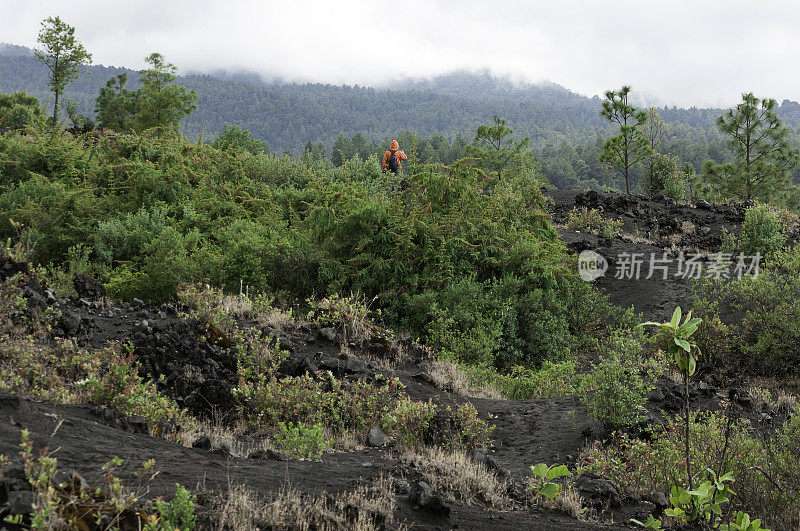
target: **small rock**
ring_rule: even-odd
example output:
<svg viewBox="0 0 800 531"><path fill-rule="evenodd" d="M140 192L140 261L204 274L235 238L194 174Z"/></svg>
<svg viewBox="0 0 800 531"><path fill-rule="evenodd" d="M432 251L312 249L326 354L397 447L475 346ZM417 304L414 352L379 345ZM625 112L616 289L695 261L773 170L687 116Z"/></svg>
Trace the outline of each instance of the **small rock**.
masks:
<svg viewBox="0 0 800 531"><path fill-rule="evenodd" d="M655 492L651 498L651 502L660 510L669 507L669 501L667 497L664 493L660 492Z"/></svg>
<svg viewBox="0 0 800 531"><path fill-rule="evenodd" d="M211 442L208 436L203 435L197 439L192 443L192 448L197 448L203 450L211 450Z"/></svg>
<svg viewBox="0 0 800 531"><path fill-rule="evenodd" d="M57 471L52 480L58 485L69 485L74 491L89 488L89 485L85 478L75 471L68 473L61 471Z"/></svg>
<svg viewBox="0 0 800 531"><path fill-rule="evenodd" d="M250 453L248 456L249 459L264 459L282 461L287 461L287 458L281 454L270 449L264 450L256 450Z"/></svg>
<svg viewBox="0 0 800 531"><path fill-rule="evenodd" d="M390 482L391 486L395 493L402 495L406 495L410 493L411 488L409 483L404 480L399 478L391 477Z"/></svg>
<svg viewBox="0 0 800 531"><path fill-rule="evenodd" d="M280 348L289 352L290 353L294 353L294 351L295 347L293 342L287 337L281 337L280 340Z"/></svg>
<svg viewBox="0 0 800 531"><path fill-rule="evenodd" d="M711 204L708 201L704 200L700 200L695 203L696 208L702 210L712 210L713 208Z"/></svg>
<svg viewBox="0 0 800 531"><path fill-rule="evenodd" d="M136 415L138 416L133 416L126 419L126 423L131 430L135 432L142 433L148 433L148 424L145 418L142 416Z"/></svg>
<svg viewBox="0 0 800 531"><path fill-rule="evenodd" d="M368 445L372 447L381 447L385 445L388 440L388 436L383 432L379 426L373 425L370 429L367 438Z"/></svg>
<svg viewBox="0 0 800 531"><path fill-rule="evenodd" d="M319 329L319 335L324 338L330 341L334 341L337 335L335 329L331 327L327 327Z"/></svg>
<svg viewBox="0 0 800 531"><path fill-rule="evenodd" d="M443 516L449 516L450 512L450 507L444 504L440 497L436 494L430 485L423 481L413 483L408 498L411 504L427 511L433 513Z"/></svg>
<svg viewBox="0 0 800 531"><path fill-rule="evenodd" d="M359 359L355 358L350 358L352 359L347 360L345 367L347 371L354 373L362 373L367 371L367 367L366 363Z"/></svg>
<svg viewBox="0 0 800 531"><path fill-rule="evenodd" d="M486 465L487 457L486 453L479 449L477 449L472 452L471 457L474 463L482 465Z"/></svg>
<svg viewBox="0 0 800 531"><path fill-rule="evenodd" d="M18 490L31 490L31 486L23 468L14 466L6 469L2 477L0 477L0 495L3 495L8 492Z"/></svg>
<svg viewBox="0 0 800 531"><path fill-rule="evenodd" d="M652 401L656 402L660 402L664 400L665 396L663 392L657 388L655 389L654 389L649 393L648 398Z"/></svg>
<svg viewBox="0 0 800 531"><path fill-rule="evenodd" d="M132 303L135 308L139 308L143 306L144 306L144 302L141 299L135 298L132 301Z"/></svg>
<svg viewBox="0 0 800 531"><path fill-rule="evenodd" d="M433 385L435 383L433 379L427 373L421 372L411 376L411 378L415 379L415 380L419 381Z"/></svg>
<svg viewBox="0 0 800 531"><path fill-rule="evenodd" d="M230 445L226 443L221 445L220 449L218 451L224 455L231 458L241 458L241 455L236 452Z"/></svg>
<svg viewBox="0 0 800 531"><path fill-rule="evenodd" d="M90 275L81 273L77 273L73 279L73 285L80 298L85 299L98 299L106 296L106 292L105 286L100 282Z"/></svg>
<svg viewBox="0 0 800 531"><path fill-rule="evenodd" d="M33 507L36 500L36 495L31 491L14 491L9 494L6 509L11 515L27 515L33 512Z"/></svg>
<svg viewBox="0 0 800 531"><path fill-rule="evenodd" d="M619 491L615 484L610 480L591 475L585 475L578 478L575 483L575 486L586 503L595 507L610 506L619 506L620 502L620 498Z"/></svg>
<svg viewBox="0 0 800 531"><path fill-rule="evenodd" d="M80 317L77 313L68 310L63 312L59 321L58 325L64 332L65 336L69 337L77 335L79 331L81 322Z"/></svg>

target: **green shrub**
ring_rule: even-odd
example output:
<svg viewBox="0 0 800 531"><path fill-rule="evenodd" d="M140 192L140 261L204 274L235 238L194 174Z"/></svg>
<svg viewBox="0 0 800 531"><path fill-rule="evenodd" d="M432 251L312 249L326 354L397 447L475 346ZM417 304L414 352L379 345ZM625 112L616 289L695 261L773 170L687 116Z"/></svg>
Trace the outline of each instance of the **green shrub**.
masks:
<svg viewBox="0 0 800 531"><path fill-rule="evenodd" d="M151 524L145 527L145 530L156 531L166 530L173 531L177 530L184 531L192 531L196 526L196 517L194 513L196 496L192 494L189 490L177 483L176 484L176 493L171 502L167 503L162 500L155 501L155 507L158 514L158 526Z"/></svg>
<svg viewBox="0 0 800 531"><path fill-rule="evenodd" d="M648 400L647 395L654 389L657 379L663 372L665 367L664 360L656 357L646 357L641 341L637 338L621 336L613 340L599 361L593 364L577 385L577 394L586 405L590 416L609 426L618 427L631 425L643 420L644 406Z"/></svg>
<svg viewBox="0 0 800 531"><path fill-rule="evenodd" d="M30 96L23 92L16 92L9 94L0 94L0 128L8 128L14 130L23 129L27 127L36 127L42 124L44 120L44 114L39 101L36 97Z"/></svg>
<svg viewBox="0 0 800 531"><path fill-rule="evenodd" d="M666 196L678 200L684 199L686 197L688 177L686 173L678 168L678 161L676 157L670 155L656 154L646 171L642 181L642 187L645 194L652 196L658 193L662 193Z"/></svg>
<svg viewBox="0 0 800 531"><path fill-rule="evenodd" d="M403 194L388 194L377 161L352 160L335 169L330 163L255 153L243 149L221 150L212 145L191 143L175 132L128 135L108 131L91 143L69 137L4 135L0 141L0 156L4 162L0 207L0 238L17 237L7 218L20 222L37 243L35 259L60 267L70 246L89 241L96 245L91 259L101 266L111 297L171 300L179 283L205 280L230 292L243 284L292 305L334 294L361 293L391 328L405 330L467 362L479 362L502 369L564 359L606 325L590 288L577 278L575 264L549 222L538 179L530 171L502 177L487 194L483 172L468 163L447 168L421 165L407 174L408 187Z"/></svg>
<svg viewBox="0 0 800 531"><path fill-rule="evenodd" d="M747 277L730 282L706 280L695 285L693 289L693 304L696 316L703 318L703 323L698 331L697 341L702 350L708 354L712 366L763 375L796 375L800 368L800 306L796 302L800 294L800 277L796 274L800 267L800 248L775 252L757 278Z"/></svg>
<svg viewBox="0 0 800 531"><path fill-rule="evenodd" d="M530 467L533 477L533 482L528 486L528 491L533 492L538 496L543 496L552 501L557 497L561 489L562 485L552 481L560 477L571 476L572 474L568 469L566 465L555 465L549 466L543 462Z"/></svg>
<svg viewBox="0 0 800 531"><path fill-rule="evenodd" d="M785 245L787 239L785 231L785 227L778 214L775 210L766 205L760 204L748 208L745 213L745 219L735 240L735 248L731 248L729 242L725 251L742 253L746 256L753 256L757 255L768 256L780 251Z"/></svg>
<svg viewBox="0 0 800 531"><path fill-rule="evenodd" d="M158 391L155 382L145 380L139 374L139 367L130 350L124 354L110 350L111 357L103 361L102 372L89 375L82 383L87 389L89 400L93 403L109 406L129 416L143 416L153 431L158 430L158 425L161 420L173 421L183 428L191 428L193 421L184 410L180 409L174 401Z"/></svg>
<svg viewBox="0 0 800 531"><path fill-rule="evenodd" d="M569 212L565 224L568 229L572 230L592 233L600 235L606 238L611 238L615 234L621 230L623 223L621 219L611 219L603 217L601 209L589 209L585 207L576 207Z"/></svg>
<svg viewBox="0 0 800 531"><path fill-rule="evenodd" d="M239 402L241 411L248 422L255 427L272 427L281 422L293 422L321 423L332 434L354 433L363 434L374 424L379 424L384 415L394 410L400 395L401 384L396 379L377 385L364 381L351 382L338 380L329 375L325 381L318 381L308 375L297 377L289 377L278 380L274 379L267 380L258 376L250 380L243 378L233 392Z"/></svg>
<svg viewBox="0 0 800 531"><path fill-rule="evenodd" d="M502 373L493 368L477 365L460 367L472 382L480 386L488 385L502 393L504 397L514 400L522 400L536 398L555 398L575 395L576 380L575 361L555 362L545 361L540 369L530 369L520 366L514 366L506 372Z"/></svg>
<svg viewBox="0 0 800 531"><path fill-rule="evenodd" d="M456 409L453 415L453 438L449 443L453 448L464 449L484 448L489 444L491 435L495 427L480 418L474 405L468 401L459 405Z"/></svg>
<svg viewBox="0 0 800 531"><path fill-rule="evenodd" d="M299 422L296 424L289 422L290 423L278 422L279 431L275 436L275 441L282 453L291 458L298 459L311 459L316 461L320 460L324 450L332 444L332 441L325 438L325 430L321 423L310 425Z"/></svg>
<svg viewBox="0 0 800 531"><path fill-rule="evenodd" d="M700 415L692 414L690 426L690 447L691 469L697 471L709 469L730 471L735 479L736 496L731 499L731 510L739 510L762 517L770 525L780 529L795 528L800 522L800 486L798 465L795 452L800 450L800 423L794 413L778 427L774 436L765 438L753 431L746 420L735 420L720 412ZM641 497L657 492L669 493L672 486L688 484L683 460L684 440L683 418L669 419L664 427L656 430L648 442L625 435L618 435L611 447L605 447L598 441L582 455L583 466L580 473L593 472L612 479L632 496Z"/></svg>
<svg viewBox="0 0 800 531"><path fill-rule="evenodd" d="M432 402L420 402L404 397L397 401L395 408L383 416L382 423L383 429L397 437L405 446L413 448L422 444L430 419L434 416L436 407Z"/></svg>
<svg viewBox="0 0 800 531"><path fill-rule="evenodd" d="M158 390L155 382L147 380L139 374L139 365L129 347L125 352L115 347L92 351L78 349L69 340L51 345L40 345L29 339L0 344L0 389L47 400L66 403L85 402L107 406L129 416L143 416L154 435L164 435L175 438L176 434L161 433L160 420L174 421L181 428L190 429L195 420L171 398Z"/></svg>
<svg viewBox="0 0 800 531"><path fill-rule="evenodd" d="M250 131L241 129L236 125L225 125L222 132L211 143L212 146L221 150L242 150L255 155L269 153L269 148L266 143L252 137Z"/></svg>

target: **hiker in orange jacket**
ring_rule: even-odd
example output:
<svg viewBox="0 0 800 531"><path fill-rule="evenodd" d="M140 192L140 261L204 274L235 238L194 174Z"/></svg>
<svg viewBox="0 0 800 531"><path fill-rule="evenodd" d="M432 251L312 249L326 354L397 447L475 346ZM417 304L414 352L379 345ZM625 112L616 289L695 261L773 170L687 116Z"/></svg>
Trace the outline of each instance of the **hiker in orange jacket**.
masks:
<svg viewBox="0 0 800 531"><path fill-rule="evenodd" d="M392 140L390 144L389 150L386 151L383 157L382 164L382 169L385 173L387 170L397 175L402 171L402 161L408 159L405 153L399 149L399 145L396 140Z"/></svg>

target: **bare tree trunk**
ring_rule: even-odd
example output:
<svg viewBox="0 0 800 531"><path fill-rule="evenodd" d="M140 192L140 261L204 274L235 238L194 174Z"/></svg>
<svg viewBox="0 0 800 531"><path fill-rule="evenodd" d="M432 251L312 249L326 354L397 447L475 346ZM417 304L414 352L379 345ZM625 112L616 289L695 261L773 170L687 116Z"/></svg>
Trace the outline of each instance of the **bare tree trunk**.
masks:
<svg viewBox="0 0 800 531"><path fill-rule="evenodd" d="M57 124L58 108L59 94L56 90L55 95L54 106L53 117L52 121L53 121L52 125L54 129L56 128Z"/></svg>
<svg viewBox="0 0 800 531"><path fill-rule="evenodd" d="M685 415L685 448L686 470L687 473L689 490L693 490L693 482L691 470L690 455L690 444L689 440L690 434L690 413L689 390L689 371L688 367L684 373Z"/></svg>

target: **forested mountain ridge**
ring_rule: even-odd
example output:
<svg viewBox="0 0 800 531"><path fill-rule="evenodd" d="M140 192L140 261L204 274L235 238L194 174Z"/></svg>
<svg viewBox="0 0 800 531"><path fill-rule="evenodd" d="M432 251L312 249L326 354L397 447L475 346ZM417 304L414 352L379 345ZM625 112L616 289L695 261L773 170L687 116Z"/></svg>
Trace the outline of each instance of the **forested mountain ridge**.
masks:
<svg viewBox="0 0 800 531"><path fill-rule="evenodd" d="M414 131L423 136L441 134L453 140L459 133L469 140L479 124L488 123L494 114L506 118L518 136L528 136L545 175L558 187L619 185L598 161L603 139L608 135L608 125L599 115L601 100L580 95L553 83L525 84L495 77L486 72L456 72L431 79L399 81L390 87L378 88L342 85L282 83L274 84L239 81L234 79L258 79L255 73L240 73L224 79L207 74L191 74L180 77L178 82L198 94L197 110L182 122L182 129L189 137L211 139L227 124L235 124L267 143L273 151L300 153L308 142L321 142L329 148L340 133L349 138L360 133L365 139L382 141L403 131ZM663 149L698 169L705 159L720 161L728 157L728 151L713 122L724 110L665 107L658 110L668 125ZM24 91L45 102L52 98L47 88L47 69L32 54L29 48L0 44L0 93ZM131 88L138 87L138 74L132 70L113 66L91 65L87 73L68 85L64 97L75 101L79 112L91 118L94 114L94 101L105 82L117 73L128 72ZM778 110L781 117L796 130L800 124L800 103L784 101Z"/></svg>

